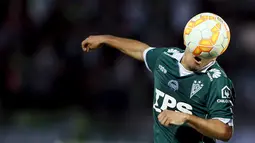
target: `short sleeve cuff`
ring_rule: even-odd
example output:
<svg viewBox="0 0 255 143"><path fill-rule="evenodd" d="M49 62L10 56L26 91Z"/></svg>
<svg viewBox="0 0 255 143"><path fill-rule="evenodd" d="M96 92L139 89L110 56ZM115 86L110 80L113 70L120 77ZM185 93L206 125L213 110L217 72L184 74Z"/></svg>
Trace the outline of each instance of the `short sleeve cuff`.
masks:
<svg viewBox="0 0 255 143"><path fill-rule="evenodd" d="M216 119L224 123L224 124L228 124L230 126L234 126L233 119L223 118L216 117L212 119Z"/></svg>
<svg viewBox="0 0 255 143"><path fill-rule="evenodd" d="M143 58L146 66L149 71L151 71L151 69L150 69L148 64L147 61L146 56L148 52L149 51L153 49L156 49L152 47L147 48L146 50L144 50L143 54Z"/></svg>

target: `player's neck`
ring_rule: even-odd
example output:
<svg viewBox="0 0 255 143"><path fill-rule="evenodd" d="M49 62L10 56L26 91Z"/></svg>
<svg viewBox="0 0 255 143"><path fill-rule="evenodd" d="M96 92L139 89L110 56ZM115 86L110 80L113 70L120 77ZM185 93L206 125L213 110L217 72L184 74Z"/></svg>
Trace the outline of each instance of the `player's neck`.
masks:
<svg viewBox="0 0 255 143"><path fill-rule="evenodd" d="M186 63L185 54L184 54L180 61L180 62L185 69L189 71L191 71L191 70Z"/></svg>

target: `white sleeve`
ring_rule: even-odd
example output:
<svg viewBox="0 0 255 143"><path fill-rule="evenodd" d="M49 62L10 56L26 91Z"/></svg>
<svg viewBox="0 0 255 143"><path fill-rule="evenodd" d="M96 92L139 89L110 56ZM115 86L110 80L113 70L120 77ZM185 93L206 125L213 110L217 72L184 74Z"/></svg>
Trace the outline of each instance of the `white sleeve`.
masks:
<svg viewBox="0 0 255 143"><path fill-rule="evenodd" d="M225 124L228 124L230 126L234 126L234 124L233 119L221 118L215 117L217 118L213 118L213 119L217 119Z"/></svg>
<svg viewBox="0 0 255 143"><path fill-rule="evenodd" d="M145 49L143 53L143 58L146 66L149 71L151 71L151 70L148 65L146 57L146 55L148 52L149 51L156 48L150 47L148 47L150 48Z"/></svg>

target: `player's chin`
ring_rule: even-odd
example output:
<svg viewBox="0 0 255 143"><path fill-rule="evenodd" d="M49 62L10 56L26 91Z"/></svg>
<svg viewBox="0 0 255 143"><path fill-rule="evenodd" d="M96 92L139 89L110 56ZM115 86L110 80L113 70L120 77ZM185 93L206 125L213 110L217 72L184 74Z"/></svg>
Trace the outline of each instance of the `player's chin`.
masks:
<svg viewBox="0 0 255 143"><path fill-rule="evenodd" d="M201 68L199 64L198 66L195 62L190 68L192 72L193 70L195 72L200 70Z"/></svg>

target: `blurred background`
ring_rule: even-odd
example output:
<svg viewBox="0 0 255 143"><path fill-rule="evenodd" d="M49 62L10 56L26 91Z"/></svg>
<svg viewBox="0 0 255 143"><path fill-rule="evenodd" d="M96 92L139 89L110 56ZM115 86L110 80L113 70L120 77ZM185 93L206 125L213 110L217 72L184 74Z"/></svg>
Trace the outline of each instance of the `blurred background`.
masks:
<svg viewBox="0 0 255 143"><path fill-rule="evenodd" d="M234 83L236 89L237 97L235 108L235 133L230 143L254 143L255 137L255 118L254 114L255 108L255 98L254 94L255 82L255 1L251 0L131 0L0 0L0 7L0 143L102 143L106 142L119 143L153 143L152 116L152 107L153 87L152 76L146 69L144 63L134 60L107 46L84 55L80 46L81 41L91 34L108 34L140 40L156 47L171 46L178 46L184 49L182 33L187 21L196 14L202 12L213 12L221 16L228 24L231 30L231 44L225 54L219 58L219 62Z"/></svg>

